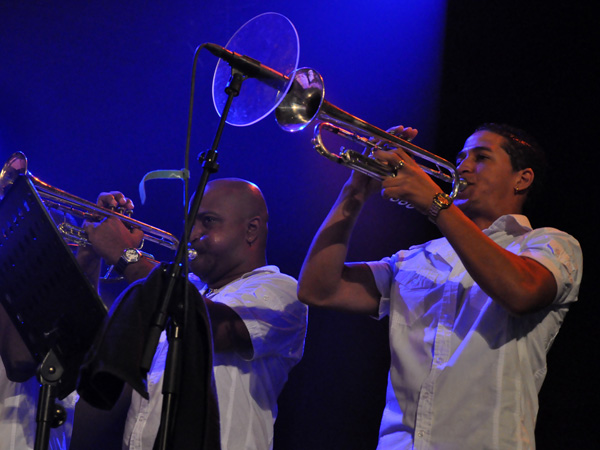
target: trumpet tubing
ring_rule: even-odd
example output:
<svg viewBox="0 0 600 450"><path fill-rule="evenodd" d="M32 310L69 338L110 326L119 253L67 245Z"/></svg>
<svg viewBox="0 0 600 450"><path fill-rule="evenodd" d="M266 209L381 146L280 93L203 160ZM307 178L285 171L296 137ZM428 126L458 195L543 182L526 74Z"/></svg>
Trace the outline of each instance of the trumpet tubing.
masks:
<svg viewBox="0 0 600 450"><path fill-rule="evenodd" d="M321 75L313 69L304 68L296 71L292 85L288 93L276 109L276 121L284 131L295 132L301 130L315 119L321 121L316 125L312 142L315 149L328 159L380 180L387 177L396 175L396 170L386 164L352 150L344 149L339 155L329 151L323 141L322 132L327 131L372 149L387 150L373 140L401 148L415 159L421 168L430 175L452 185L450 196L453 200L466 185L460 178L455 166L448 161L406 140L385 131L329 103L324 97L324 84Z"/></svg>
<svg viewBox="0 0 600 450"><path fill-rule="evenodd" d="M65 220L57 226L64 240L70 243L78 245L91 245L84 229L66 221L67 215L90 221L97 221L110 217L114 217L120 220L129 228L137 228L143 231L145 240L174 250L178 248L179 241L171 234L153 226L134 219L118 211L102 207L57 188L32 175L27 169L27 159L23 153L17 152L10 157L0 172L0 201L3 197L4 190L13 183L17 176L22 175L27 176L34 186L46 208L60 212L64 214Z"/></svg>

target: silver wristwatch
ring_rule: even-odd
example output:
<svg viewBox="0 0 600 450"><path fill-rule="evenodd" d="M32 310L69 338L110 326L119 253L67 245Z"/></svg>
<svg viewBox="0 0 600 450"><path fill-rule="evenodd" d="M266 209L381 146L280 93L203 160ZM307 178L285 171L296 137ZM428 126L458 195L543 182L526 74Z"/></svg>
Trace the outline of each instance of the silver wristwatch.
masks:
<svg viewBox="0 0 600 450"><path fill-rule="evenodd" d="M137 262L142 258L142 252L136 248L128 248L124 250L122 255L118 261L115 265L113 270L117 272L118 274L123 275L126 267L130 264Z"/></svg>

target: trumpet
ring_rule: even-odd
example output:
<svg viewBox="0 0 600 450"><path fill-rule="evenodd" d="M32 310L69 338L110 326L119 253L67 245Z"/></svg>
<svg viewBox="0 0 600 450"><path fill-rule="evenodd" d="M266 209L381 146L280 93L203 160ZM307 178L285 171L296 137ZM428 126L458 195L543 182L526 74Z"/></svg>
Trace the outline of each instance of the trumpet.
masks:
<svg viewBox="0 0 600 450"><path fill-rule="evenodd" d="M57 225L64 240L71 244L84 246L91 245L84 229L67 221L67 217L75 217L92 221L99 221L108 217L114 217L120 220L129 228L137 228L143 231L145 241L149 241L174 250L178 248L179 241L172 234L129 217L122 209L113 210L99 206L89 201L82 199L48 184L31 174L27 168L28 163L25 155L21 152L17 152L10 156L0 172L0 200L3 199L5 190L14 183L17 177L21 175L25 176L31 181L47 209L61 212L64 219L62 223Z"/></svg>
<svg viewBox="0 0 600 450"><path fill-rule="evenodd" d="M385 146L400 147L412 157L427 174L452 185L449 197L453 200L466 186L466 182L460 178L455 166L446 160L401 138L372 125L344 111L328 102L324 97L324 84L321 75L313 69L305 68L296 71L290 89L275 111L277 124L286 131L291 132L300 131L315 119L322 121L315 126L312 143L317 152L332 161L358 171L381 181L384 177L395 177L398 169L354 150L343 148L338 155L330 152L323 142L323 131L329 132L351 141L361 144L371 150L386 150Z"/></svg>

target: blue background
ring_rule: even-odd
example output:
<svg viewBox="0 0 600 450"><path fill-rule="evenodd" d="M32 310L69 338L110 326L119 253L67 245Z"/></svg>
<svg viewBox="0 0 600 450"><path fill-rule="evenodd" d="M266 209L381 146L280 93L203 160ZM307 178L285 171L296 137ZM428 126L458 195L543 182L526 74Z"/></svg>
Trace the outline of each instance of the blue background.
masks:
<svg viewBox="0 0 600 450"><path fill-rule="evenodd" d="M597 247L592 232L598 216L594 189L596 112L595 95L598 36L587 1L562 5L512 0L501 2L423 0L302 2L237 0L203 1L14 1L0 0L0 161L19 150L27 155L32 173L50 184L92 201L101 190L122 190L136 202L135 218L180 235L182 218L182 184L175 181L149 181L145 206L139 201L138 183L149 170L183 168L193 53L204 41L223 45L248 19L272 10L290 18L300 38L300 66L313 67L324 76L327 101L383 129L402 123L420 129L416 143L451 161L475 126L486 121L508 122L531 131L545 146L554 169L546 200L540 202L532 213L532 223L565 229L580 240L585 251L587 280L595 272ZM280 401L280 414L276 427L275 449L362 449L375 447L389 361L385 321L325 311L312 311L304 359L294 371ZM258 184L266 196L271 214L268 260L296 277L309 244L349 172L319 156L311 147L312 127L293 135L280 130L272 115L251 127L226 127L219 149L219 171L214 177L242 177ZM584 277L580 303L573 308L550 354L550 372L542 391L538 431L538 448L591 448L592 409L600 400L595 382L598 365L595 297ZM359 220L350 251L352 260L380 259L400 248L438 236L437 229L419 214L374 197ZM216 58L204 50L198 62L191 145L192 157L211 146L219 119L212 104L211 87ZM116 415L83 408L72 448L93 448L98 436L119 446ZM191 159L191 186L196 187L200 174L199 164ZM168 259L171 254L159 248L156 256Z"/></svg>

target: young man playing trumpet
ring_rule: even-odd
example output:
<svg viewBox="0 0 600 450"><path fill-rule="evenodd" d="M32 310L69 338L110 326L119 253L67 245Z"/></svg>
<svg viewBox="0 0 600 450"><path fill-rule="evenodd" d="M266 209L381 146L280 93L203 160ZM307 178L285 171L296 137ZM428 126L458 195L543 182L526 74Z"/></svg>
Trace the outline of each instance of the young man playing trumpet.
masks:
<svg viewBox="0 0 600 450"><path fill-rule="evenodd" d="M359 173L353 172L314 239L299 277L299 300L309 305L357 312L382 317L388 315L391 358L386 404L381 423L378 449L533 449L538 393L546 373L546 355L572 302L576 301L582 272L582 255L578 242L566 233L550 228L532 229L527 218L522 215L523 206L538 189L544 168L543 155L535 143L520 130L497 124L485 124L469 137L457 157L457 169L466 186L453 202L407 153L399 149L375 152L377 158L397 168L397 175L380 182ZM375 262L346 263L346 254L353 227L368 196L380 188L384 198L405 201L436 224L444 237L416 246ZM416 129L397 127L391 131L409 140L416 136Z"/></svg>

